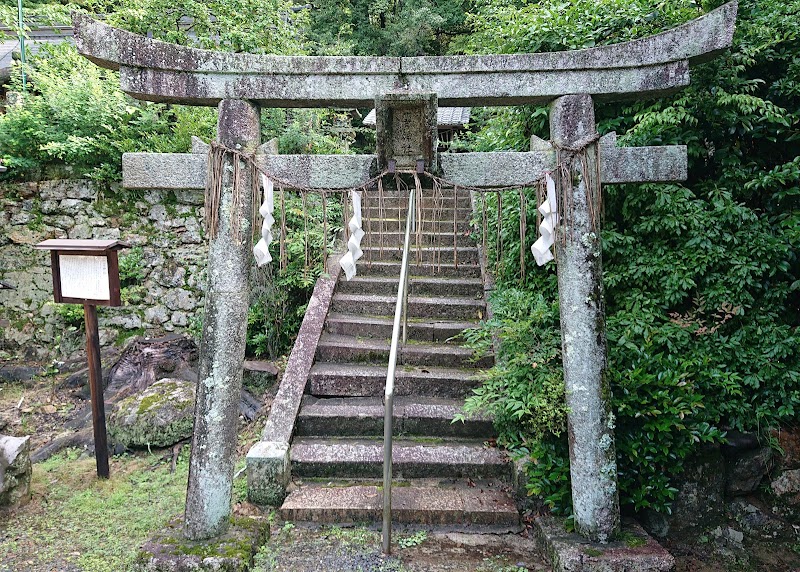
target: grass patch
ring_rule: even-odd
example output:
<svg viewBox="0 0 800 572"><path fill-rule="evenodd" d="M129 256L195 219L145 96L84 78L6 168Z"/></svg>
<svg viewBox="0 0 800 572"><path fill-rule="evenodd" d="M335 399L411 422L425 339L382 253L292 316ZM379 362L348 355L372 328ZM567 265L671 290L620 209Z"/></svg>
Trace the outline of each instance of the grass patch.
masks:
<svg viewBox="0 0 800 572"><path fill-rule="evenodd" d="M647 545L647 541L646 539L629 532L624 532L621 536L620 540L629 548L635 548Z"/></svg>
<svg viewBox="0 0 800 572"><path fill-rule="evenodd" d="M427 538L427 531L421 530L416 532L409 535L403 536L398 538L397 541L398 546L403 549L415 547L421 545Z"/></svg>
<svg viewBox="0 0 800 572"><path fill-rule="evenodd" d="M116 572L127 569L134 559L139 548L154 531L166 525L169 520L183 510L188 472L188 447L181 454L174 473L170 473L170 462L154 456L115 458L112 462L110 480L99 480L95 477L95 458L78 458L78 451L68 451L34 466L31 486L33 497L31 503L11 517L2 533L0 545L0 561L11 565L12 569L24 569L67 562L78 566L85 572Z"/></svg>

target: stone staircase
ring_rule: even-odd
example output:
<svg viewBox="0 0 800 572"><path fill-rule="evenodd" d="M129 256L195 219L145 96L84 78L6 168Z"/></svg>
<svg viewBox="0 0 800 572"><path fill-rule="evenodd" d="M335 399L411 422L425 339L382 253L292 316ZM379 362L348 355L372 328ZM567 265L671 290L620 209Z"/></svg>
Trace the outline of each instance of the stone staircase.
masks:
<svg viewBox="0 0 800 572"><path fill-rule="evenodd" d="M423 201L422 249L412 251L410 290L408 302L408 342L399 349L394 413L393 486L393 522L406 524L513 529L519 525L518 511L509 493L513 467L503 452L486 444L493 435L492 420L483 417L453 422L470 390L478 385L477 372L494 364L492 356L477 359L453 338L485 316L486 309L478 250L469 236L470 197L462 195L454 205L453 197ZM382 498L384 392L402 251L400 227L405 225L405 200L387 193L382 212L375 204L364 206L364 228L374 233L362 241L365 254L359 263L358 276L348 282L343 277L337 282L302 399L289 454L292 483L280 511L285 519L323 523L380 521ZM383 246L377 243L382 214ZM436 214L437 223L427 221Z"/></svg>

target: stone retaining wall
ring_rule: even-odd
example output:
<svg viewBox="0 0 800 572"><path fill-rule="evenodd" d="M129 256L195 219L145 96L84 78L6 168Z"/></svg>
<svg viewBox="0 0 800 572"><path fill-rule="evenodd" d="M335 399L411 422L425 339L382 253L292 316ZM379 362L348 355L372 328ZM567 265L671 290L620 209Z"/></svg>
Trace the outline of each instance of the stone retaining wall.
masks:
<svg viewBox="0 0 800 572"><path fill-rule="evenodd" d="M0 290L0 358L49 360L63 358L84 344L79 326L83 317L80 306L53 305L49 253L34 250L33 245L48 238L94 239L122 239L134 248L121 251L121 275L123 279L123 308L98 308L102 345L118 343L133 335L157 336L167 331L182 331L200 327L207 249L203 228L203 191L128 191L118 188L107 188L88 180L65 180L7 185L0 189L0 280L14 286L16 290Z"/></svg>

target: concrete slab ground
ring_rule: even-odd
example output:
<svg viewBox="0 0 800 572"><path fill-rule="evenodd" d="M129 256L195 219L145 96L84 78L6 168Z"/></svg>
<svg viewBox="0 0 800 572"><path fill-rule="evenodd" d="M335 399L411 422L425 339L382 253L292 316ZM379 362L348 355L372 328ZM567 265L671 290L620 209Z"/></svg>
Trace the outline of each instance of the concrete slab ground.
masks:
<svg viewBox="0 0 800 572"><path fill-rule="evenodd" d="M565 530L563 518L548 516L539 516L534 519L534 529L539 541L539 548L552 565L553 572L672 572L675 567L675 561L672 555L653 539L634 521L623 521L621 540L604 544L594 543L577 534Z"/></svg>
<svg viewBox="0 0 800 572"><path fill-rule="evenodd" d="M393 537L393 554L387 557L381 554L380 532L362 527L341 528L337 527L322 527L306 528L289 523L274 525L271 539L257 556L254 571L261 572L437 572L546 572L550 570L539 553L534 540L515 534L486 534L436 533L422 529L406 530L398 527Z"/></svg>

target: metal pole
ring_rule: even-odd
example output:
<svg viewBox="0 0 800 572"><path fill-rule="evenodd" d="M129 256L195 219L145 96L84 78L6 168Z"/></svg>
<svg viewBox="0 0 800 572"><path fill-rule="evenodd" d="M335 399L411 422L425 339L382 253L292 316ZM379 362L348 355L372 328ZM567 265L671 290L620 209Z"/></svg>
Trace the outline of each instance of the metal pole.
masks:
<svg viewBox="0 0 800 572"><path fill-rule="evenodd" d="M390 554L391 548L391 500L392 478L392 446L394 385L397 357L404 303L403 302L406 294L410 237L413 216L415 190L411 190L410 194L404 241L404 246L392 334L385 392L384 447L383 512L382 546L384 554Z"/></svg>
<svg viewBox="0 0 800 572"><path fill-rule="evenodd" d="M100 354L99 333L96 306L84 303L87 357L89 369L89 376L96 462L98 478L109 478L109 467L107 437L102 378L102 370Z"/></svg>
<svg viewBox="0 0 800 572"><path fill-rule="evenodd" d="M26 80L25 67L26 61L24 32L23 9L22 0L18 0L18 24L19 28L18 33L18 37L20 46L22 81L22 88L23 94L26 90Z"/></svg>

